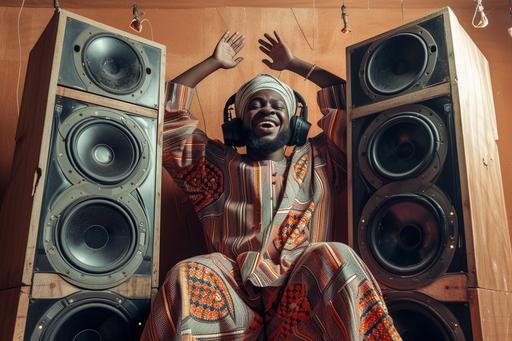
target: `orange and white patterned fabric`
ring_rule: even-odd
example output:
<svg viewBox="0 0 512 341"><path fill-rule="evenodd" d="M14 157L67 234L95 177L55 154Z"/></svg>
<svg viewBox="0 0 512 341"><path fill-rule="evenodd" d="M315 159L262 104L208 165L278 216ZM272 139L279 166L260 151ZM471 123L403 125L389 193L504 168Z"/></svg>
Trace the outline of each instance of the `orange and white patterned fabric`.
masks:
<svg viewBox="0 0 512 341"><path fill-rule="evenodd" d="M333 198L345 189L345 114L342 109L343 85L324 89L319 92L318 101L324 116L319 124L324 131L281 161L254 161L217 141L210 140L197 128L198 122L188 111L193 89L174 84L168 92L164 130L164 149L163 164L183 190L190 196L202 225L210 254L185 260L171 269L159 291L141 340L221 340L275 340L292 339L315 340L401 340L389 316L376 282L356 254L346 244L327 242L332 239Z"/></svg>

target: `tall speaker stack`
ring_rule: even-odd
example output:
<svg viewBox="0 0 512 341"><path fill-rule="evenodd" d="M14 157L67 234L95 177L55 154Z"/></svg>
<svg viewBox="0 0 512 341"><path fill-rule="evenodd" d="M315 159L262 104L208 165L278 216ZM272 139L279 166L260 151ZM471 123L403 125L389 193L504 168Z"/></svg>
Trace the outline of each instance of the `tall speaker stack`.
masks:
<svg viewBox="0 0 512 341"><path fill-rule="evenodd" d="M488 63L463 29L450 9L446 8L426 17L347 48L347 86L349 190L349 239L352 246L362 257L382 287L391 316L404 340L512 340L512 255L497 146L497 130Z"/></svg>
<svg viewBox="0 0 512 341"><path fill-rule="evenodd" d="M31 52L16 137L16 147L11 180L1 212L0 249L0 340L138 340L149 310L151 295L158 286L158 272L161 142L165 65L165 47L161 45L62 10L57 10Z"/></svg>

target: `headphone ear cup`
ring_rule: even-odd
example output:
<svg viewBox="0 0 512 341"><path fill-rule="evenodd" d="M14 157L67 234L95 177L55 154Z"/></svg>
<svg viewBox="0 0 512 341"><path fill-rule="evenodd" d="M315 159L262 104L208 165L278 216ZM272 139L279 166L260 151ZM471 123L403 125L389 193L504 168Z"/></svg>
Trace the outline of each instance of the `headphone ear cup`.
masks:
<svg viewBox="0 0 512 341"><path fill-rule="evenodd" d="M294 146L292 145L300 146L304 145L307 141L308 134L311 124L303 119L299 116L293 116L290 121L290 128L292 132L289 142L286 144L289 146Z"/></svg>
<svg viewBox="0 0 512 341"><path fill-rule="evenodd" d="M226 145L238 147L245 145L243 137L243 123L240 118L236 117L222 124L222 129L224 138L224 142Z"/></svg>

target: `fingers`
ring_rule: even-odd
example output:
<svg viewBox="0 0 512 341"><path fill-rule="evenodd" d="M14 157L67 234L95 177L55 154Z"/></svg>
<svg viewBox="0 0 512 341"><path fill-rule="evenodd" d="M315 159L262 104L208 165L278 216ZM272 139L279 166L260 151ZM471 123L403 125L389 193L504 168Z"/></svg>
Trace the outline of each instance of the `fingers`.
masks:
<svg viewBox="0 0 512 341"><path fill-rule="evenodd" d="M276 37L279 43L283 43L282 42L277 32L274 30L274 34Z"/></svg>
<svg viewBox="0 0 512 341"><path fill-rule="evenodd" d="M236 32L232 34L226 41L227 43L232 44L241 37L241 34L238 32Z"/></svg>
<svg viewBox="0 0 512 341"><path fill-rule="evenodd" d="M220 41L226 41L228 39L229 35L229 31L226 31L221 38Z"/></svg>
<svg viewBox="0 0 512 341"><path fill-rule="evenodd" d="M262 46L260 46L259 49L264 53L270 57L271 57L271 51Z"/></svg>
<svg viewBox="0 0 512 341"><path fill-rule="evenodd" d="M236 55L245 45L245 38L243 38L236 46L232 46L233 49Z"/></svg>
<svg viewBox="0 0 512 341"><path fill-rule="evenodd" d="M270 50L271 50L273 46L267 42L261 39L259 39L258 42L259 43L262 45L266 48Z"/></svg>
<svg viewBox="0 0 512 341"><path fill-rule="evenodd" d="M272 45L276 45L278 42L268 34L266 33L264 33L264 35L267 39Z"/></svg>
<svg viewBox="0 0 512 341"><path fill-rule="evenodd" d="M263 59L262 62L268 67L272 69L274 69L273 66L273 65L269 60L265 59Z"/></svg>
<svg viewBox="0 0 512 341"><path fill-rule="evenodd" d="M243 57L239 57L235 59L235 65L237 65L242 61L245 59Z"/></svg>

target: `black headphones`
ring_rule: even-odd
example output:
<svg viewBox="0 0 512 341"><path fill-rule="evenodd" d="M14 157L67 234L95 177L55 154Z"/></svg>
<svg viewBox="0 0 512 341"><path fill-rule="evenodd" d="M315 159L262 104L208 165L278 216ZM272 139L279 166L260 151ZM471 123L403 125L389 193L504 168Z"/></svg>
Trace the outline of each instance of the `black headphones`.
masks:
<svg viewBox="0 0 512 341"><path fill-rule="evenodd" d="M238 147L245 145L243 134L243 123L241 118L237 117L232 117L231 113L232 107L235 104L236 92L227 101L224 108L224 122L222 125L222 129L224 137L224 142L226 145ZM307 106L303 97L299 93L293 90L298 105L300 105L300 115L293 115L290 120L291 137L287 145L291 146L295 145L300 146L304 145L307 141L307 137L311 124L307 121L308 111Z"/></svg>

